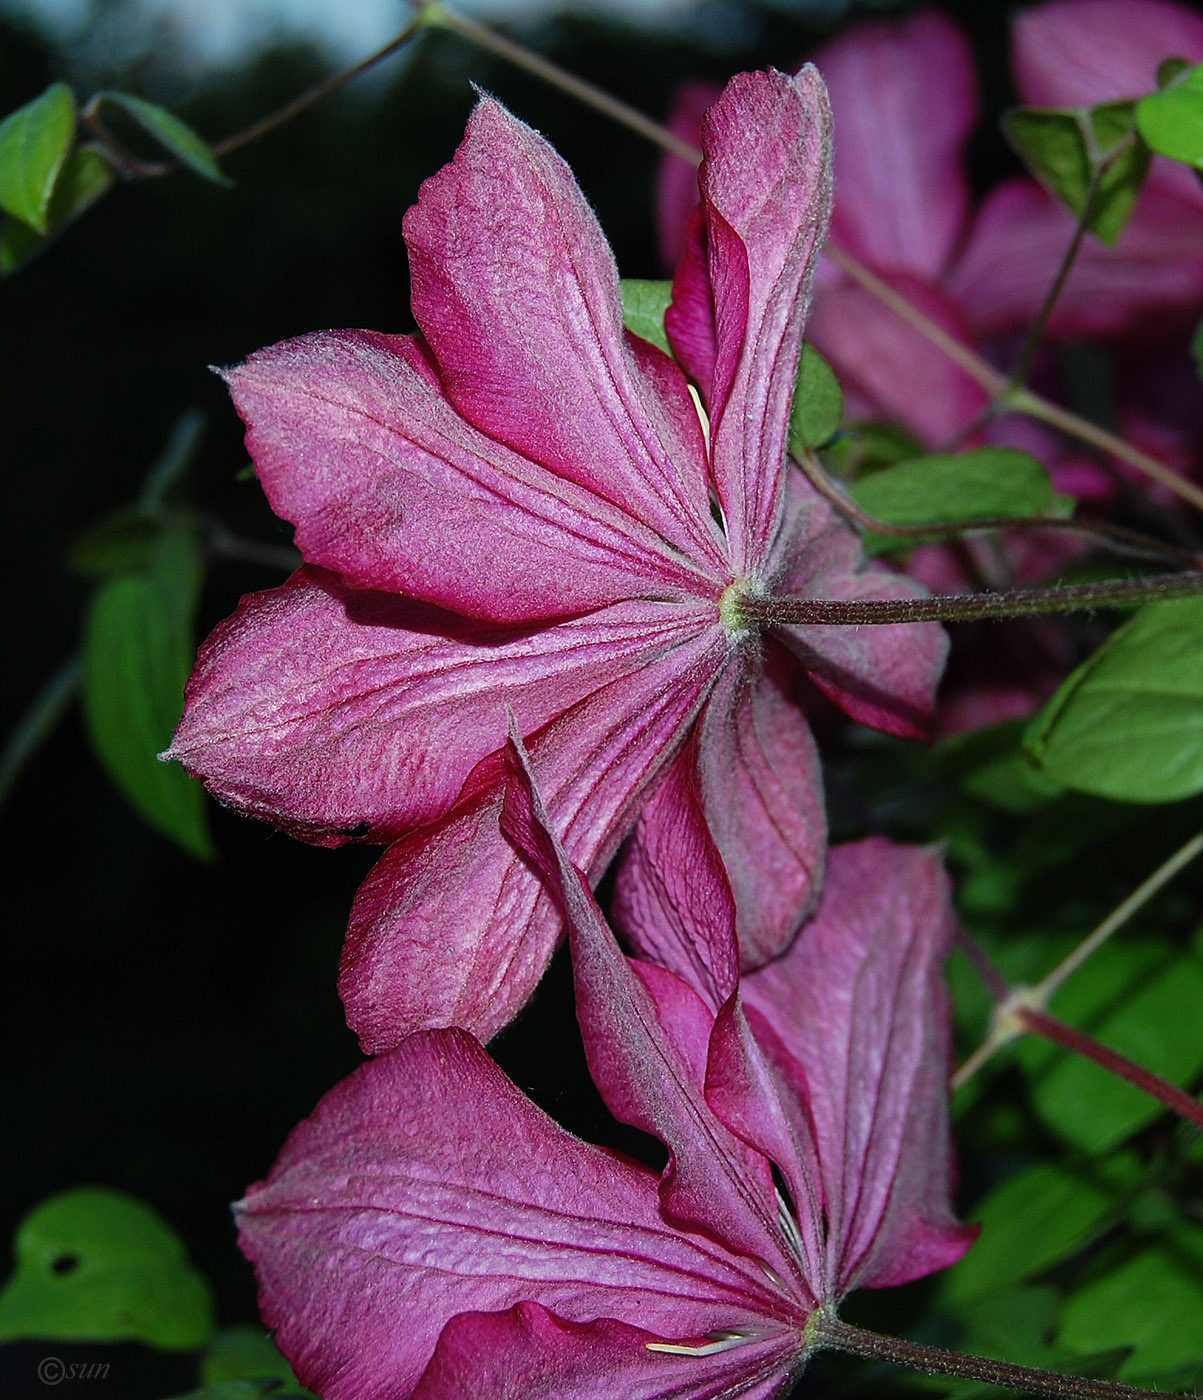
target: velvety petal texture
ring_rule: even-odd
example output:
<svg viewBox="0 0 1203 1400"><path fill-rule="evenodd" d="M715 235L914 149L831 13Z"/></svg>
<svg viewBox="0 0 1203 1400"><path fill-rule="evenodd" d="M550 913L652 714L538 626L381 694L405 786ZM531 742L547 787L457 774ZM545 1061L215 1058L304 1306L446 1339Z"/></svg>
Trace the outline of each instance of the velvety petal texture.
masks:
<svg viewBox="0 0 1203 1400"><path fill-rule="evenodd" d="M698 178L707 235L708 271L713 295L716 355L710 402L713 483L725 518L732 567L737 578L752 572L765 557L779 522L789 414L814 263L829 221L831 200L831 116L824 87L816 70L808 65L795 77L772 71L736 75L707 113L702 126L703 161Z"/></svg>
<svg viewBox="0 0 1203 1400"><path fill-rule="evenodd" d="M968 213L969 191L962 165L964 146L976 121L978 101L972 56L964 36L946 17L929 10L899 23L862 24L817 53L814 60L828 87L837 133L834 164L836 196L831 229L832 240L878 271L900 270L934 283L948 267Z"/></svg>
<svg viewBox="0 0 1203 1400"><path fill-rule="evenodd" d="M794 77L771 70L736 76L707 114L700 205L668 325L681 360L625 332L616 268L596 220L565 164L544 139L487 97L477 105L455 159L427 181L404 223L419 336L348 330L306 335L260 351L226 374L264 490L277 513L294 524L306 565L285 587L250 597L203 647L171 752L220 799L321 845L362 839L388 846L356 897L339 977L349 1021L372 1054L419 1030L456 1025L488 1039L522 1009L562 932L561 918L533 873L500 833L504 732L512 714L570 858L596 882L682 752L701 800L679 818L720 865L735 907L743 963L752 967L786 948L816 894L827 840L818 761L795 691L798 663L770 635L729 623L728 589L788 587L840 597L904 587L862 564L854 544L834 550L821 520L801 530L785 465L786 432L809 286L830 203L830 118L821 78L809 67ZM926 629L914 631L918 662L897 641L903 629L863 629L861 637L813 639L801 662L854 716L897 732L918 732L922 684L936 654ZM727 987L719 934L696 958ZM680 794L670 783L660 810L666 816Z"/></svg>

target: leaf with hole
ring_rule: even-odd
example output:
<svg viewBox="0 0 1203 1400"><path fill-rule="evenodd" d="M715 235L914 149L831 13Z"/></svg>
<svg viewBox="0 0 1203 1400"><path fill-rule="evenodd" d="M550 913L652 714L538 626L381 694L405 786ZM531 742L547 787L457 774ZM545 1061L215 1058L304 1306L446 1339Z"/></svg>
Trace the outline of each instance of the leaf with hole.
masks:
<svg viewBox="0 0 1203 1400"><path fill-rule="evenodd" d="M15 1241L16 1269L0 1294L0 1341L35 1339L114 1341L133 1340L166 1350L193 1350L205 1345L213 1330L213 1303L208 1282L188 1262L182 1241L150 1206L122 1192L93 1186L69 1191L43 1201L19 1225Z"/></svg>

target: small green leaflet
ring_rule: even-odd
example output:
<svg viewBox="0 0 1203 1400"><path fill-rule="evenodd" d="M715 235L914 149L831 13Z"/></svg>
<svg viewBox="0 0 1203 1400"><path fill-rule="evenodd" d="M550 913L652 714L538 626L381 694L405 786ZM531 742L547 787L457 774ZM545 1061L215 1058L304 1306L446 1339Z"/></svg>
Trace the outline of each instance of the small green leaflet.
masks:
<svg viewBox="0 0 1203 1400"><path fill-rule="evenodd" d="M1136 105L1136 123L1145 142L1155 152L1203 170L1203 64L1179 73L1160 91L1142 98Z"/></svg>
<svg viewBox="0 0 1203 1400"><path fill-rule="evenodd" d="M1188 598L1148 605L1112 634L1103 647L1071 674L1029 728L1025 742L1036 761L1053 781L1070 788L1119 801L1156 803L1181 799L1203 790L1203 598Z"/></svg>
<svg viewBox="0 0 1203 1400"><path fill-rule="evenodd" d="M163 107L127 93L108 91L100 95L104 102L123 111L175 158L201 176L220 184L227 185L231 183L221 170L209 146L192 127Z"/></svg>
<svg viewBox="0 0 1203 1400"><path fill-rule="evenodd" d="M260 1327L244 1324L222 1329L212 1340L201 1359L200 1380L207 1389L199 1393L220 1393L220 1387L237 1383L261 1386L269 1384L277 1388L253 1393L309 1395L298 1383L288 1363L278 1350L269 1335Z"/></svg>
<svg viewBox="0 0 1203 1400"><path fill-rule="evenodd" d="M1081 219L1088 213L1087 227L1106 244L1114 244L1132 211L1149 163L1150 153L1136 129L1136 102L1108 102L1091 108L1053 109L1022 108L1006 113L1002 122L1009 141L1039 180ZM1097 178L1097 187L1093 199L1089 196Z"/></svg>
<svg viewBox="0 0 1203 1400"><path fill-rule="evenodd" d="M838 379L826 360L807 343L803 343L791 413L790 428L790 451L799 456L809 449L820 447L832 439L839 430L843 417L843 395Z"/></svg>
<svg viewBox="0 0 1203 1400"><path fill-rule="evenodd" d="M46 236L40 235L23 223L14 219L6 219L0 227L0 275L8 275L44 247L49 237L61 231L107 191L115 180L115 172L105 157L93 146L83 146L71 151L63 165L51 194L46 220Z"/></svg>
<svg viewBox="0 0 1203 1400"><path fill-rule="evenodd" d="M622 279L620 283L625 325L628 330L662 349L667 354L672 354L664 326L664 314L671 301L672 282L635 279Z"/></svg>
<svg viewBox="0 0 1203 1400"><path fill-rule="evenodd" d="M153 1209L130 1195L106 1188L80 1188L49 1198L33 1210L19 1225L15 1241L16 1269L0 1294L0 1341L31 1339L138 1341L166 1350L193 1350L205 1345L213 1330L213 1303L208 1282L188 1263L182 1242Z"/></svg>
<svg viewBox="0 0 1203 1400"><path fill-rule="evenodd" d="M153 825L199 858L212 857L203 791L178 765L161 763L156 756L167 746L181 713L183 688L193 661L192 620L200 578L199 554L192 530L185 525L164 530L151 547L145 570L116 576L103 585L94 598L85 630L83 681L84 711L94 748L119 787L136 808Z"/></svg>
<svg viewBox="0 0 1203 1400"><path fill-rule="evenodd" d="M0 121L0 208L38 233L46 233L51 195L73 140L75 128L75 105L71 88L56 82L37 98Z"/></svg>
<svg viewBox="0 0 1203 1400"><path fill-rule="evenodd" d="M849 488L859 506L876 519L888 524L910 527L965 524L997 516L1015 517L1060 516L1066 512L1044 467L1028 454L1014 449L982 447L958 454L938 454L914 458L857 479ZM923 539L869 534L865 538L867 553L877 554L913 548Z"/></svg>

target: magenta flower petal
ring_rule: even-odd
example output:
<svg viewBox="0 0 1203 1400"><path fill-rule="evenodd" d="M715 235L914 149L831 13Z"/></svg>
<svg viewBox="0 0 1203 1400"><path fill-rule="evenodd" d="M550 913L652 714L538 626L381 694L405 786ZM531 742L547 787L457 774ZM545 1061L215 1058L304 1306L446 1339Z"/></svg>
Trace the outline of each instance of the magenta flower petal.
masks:
<svg viewBox="0 0 1203 1400"><path fill-rule="evenodd" d="M759 1266L698 1234L685 1234L663 1221L653 1174L572 1138L523 1097L468 1035L452 1031L413 1036L394 1052L368 1063L326 1096L312 1117L295 1130L266 1183L251 1188L239 1210L240 1243L258 1271L263 1316L303 1382L331 1400L408 1395L428 1363L444 1326L457 1314L501 1311L533 1299L569 1322L617 1316L664 1338L689 1341L718 1328L746 1326L762 1331L773 1313L773 1296Z"/></svg>
<svg viewBox="0 0 1203 1400"><path fill-rule="evenodd" d="M727 668L702 714L698 754L698 775L707 824L723 860L735 900L741 962L746 969L778 955L791 941L818 892L826 846L826 821L818 756L807 722L791 690L790 670L776 645L767 646L759 674Z"/></svg>
<svg viewBox="0 0 1203 1400"><path fill-rule="evenodd" d="M616 1118L653 1134L669 1148L670 1158L661 1186L661 1199L670 1218L711 1231L752 1257L764 1260L779 1280L797 1279L797 1264L782 1246L769 1161L724 1127L706 1102L704 1084L709 1035L715 1018L699 995L676 975L648 964L628 964L590 893L549 824L526 769L518 772L520 784L508 791L503 823L513 842L534 863L563 908L571 941L578 1013L591 1075Z"/></svg>
<svg viewBox="0 0 1203 1400"><path fill-rule="evenodd" d="M388 849L362 886L353 910L339 979L348 1021L370 1054L390 1047L413 1030L457 1024L486 1040L508 1023L532 993L560 936L560 919L543 889L498 828L503 770L496 754L474 774L460 803L438 823L415 832ZM698 707L721 640L706 632L690 635L684 620L675 646L631 676L623 676L537 732L530 742L533 761L574 860L598 879L663 766L670 760Z"/></svg>
<svg viewBox="0 0 1203 1400"><path fill-rule="evenodd" d="M969 191L962 167L963 149L976 120L978 100L972 55L962 34L949 20L935 12L923 12L901 23L862 24L820 51L814 59L828 86L837 134L834 150L836 196L831 229L832 240L879 272L898 269L934 284L946 269L964 225L969 205Z"/></svg>
<svg viewBox="0 0 1203 1400"><path fill-rule="evenodd" d="M665 268L674 268L680 259L687 227L698 202L697 170L694 164L673 153L666 153L662 161L656 192L656 222L660 253ZM687 143L697 144L703 116L720 95L721 87L707 82L692 82L684 85L675 96L666 124L671 132Z"/></svg>
<svg viewBox="0 0 1203 1400"><path fill-rule="evenodd" d="M947 634L938 624L905 624L857 629L799 625L777 628L775 634L801 659L810 678L852 718L883 731L908 737L924 737L929 731L935 696L948 648ZM797 472L790 480L790 542L783 545L784 573L778 587L784 593L825 598L903 598L923 595L924 591L914 580L876 565L861 566L861 552L856 538Z"/></svg>
<svg viewBox="0 0 1203 1400"><path fill-rule="evenodd" d="M736 988L739 974L739 952L735 935L736 913L730 881L705 817L698 776L696 739L680 753L646 804L619 867L614 904L615 923L638 956L679 974L697 991L715 1014Z"/></svg>
<svg viewBox="0 0 1203 1400"><path fill-rule="evenodd" d="M1203 301L1203 211L1162 187L1146 187L1114 249L1091 239L1085 240L1050 321L1049 329L1054 335L1100 337L1147 331L1152 317L1156 328L1179 326L1196 314ZM953 292L971 310L979 333L992 334L1026 328L1041 303L1074 229L1072 216L1058 201L1030 181L1015 180L998 187L982 206L969 243L953 278Z"/></svg>
<svg viewBox="0 0 1203 1400"><path fill-rule="evenodd" d="M308 561L338 570L351 585L412 595L467 614L507 621L562 615L636 595L706 590L705 576L631 513L498 443L466 422L446 400L414 338L346 330L310 335L262 350L227 375L236 406L248 424L248 444L273 510L297 525L297 543ZM697 423L682 383L680 390L690 421ZM692 455L683 448L682 461L700 457L700 438Z"/></svg>
<svg viewBox="0 0 1203 1400"><path fill-rule="evenodd" d="M704 457L680 440L673 416L660 412L626 346L617 273L610 250L568 167L544 139L487 97L477 104L454 162L423 183L419 201L405 217L405 234L410 256L413 312L435 355L444 388L457 409L485 432L643 521L685 556L722 569L722 556L707 506L708 486Z"/></svg>
<svg viewBox="0 0 1203 1400"><path fill-rule="evenodd" d="M710 400L714 485L725 516L732 566L738 578L764 560L779 523L789 413L813 267L829 219L831 126L825 90L815 68L807 66L794 78L775 71L736 74L704 118L702 134L704 159L699 178L707 231L708 269L714 299L717 357Z"/></svg>
<svg viewBox="0 0 1203 1400"><path fill-rule="evenodd" d="M169 754L203 777L213 794L319 844L340 844L351 836L382 842L442 814L453 802L473 765L504 742L507 704L527 731L533 731L607 683L635 674L679 644L691 609L629 602L540 630L503 632L400 597L351 591L332 574L303 568L281 589L249 596L206 642L187 690L186 712Z"/></svg>
<svg viewBox="0 0 1203 1400"><path fill-rule="evenodd" d="M1106 101L1138 97L1155 89L1157 67L1164 58L1176 56L1203 63L1203 17L1183 6L1159 0L1059 0L1020 11L1013 20L1013 59L1016 79L1024 100L1028 105L1058 107L1087 106Z"/></svg>
<svg viewBox="0 0 1203 1400"><path fill-rule="evenodd" d="M957 1225L951 1210L952 1165L947 1121L948 1007L941 971L954 930L946 883L936 852L895 846L879 837L831 851L823 904L785 957L744 978L743 994L754 1033L776 1062L784 1084L792 1085L814 1133L822 1174L822 1198L828 1223L826 1288L837 1297L856 1287L898 1284L955 1262L973 1240L976 1231Z"/></svg>
<svg viewBox="0 0 1203 1400"><path fill-rule="evenodd" d="M505 1313L469 1314L455 1318L446 1326L434 1355L413 1396L413 1400L506 1400L510 1397L552 1400L723 1400L736 1395L748 1400L766 1400L778 1393L791 1356L790 1335L779 1334L719 1351L705 1336L681 1340L699 1354L668 1353L648 1348L663 1344L664 1338L606 1317L587 1323L568 1323L534 1303L523 1303Z"/></svg>
<svg viewBox="0 0 1203 1400"><path fill-rule="evenodd" d="M904 320L863 289L847 281L817 288L807 329L808 338L831 363L841 381L850 418L883 418L903 423L925 444L941 447L973 421L989 402L982 387ZM976 350L974 337L959 305L938 287L901 273L886 274L884 280L952 337L971 350Z"/></svg>

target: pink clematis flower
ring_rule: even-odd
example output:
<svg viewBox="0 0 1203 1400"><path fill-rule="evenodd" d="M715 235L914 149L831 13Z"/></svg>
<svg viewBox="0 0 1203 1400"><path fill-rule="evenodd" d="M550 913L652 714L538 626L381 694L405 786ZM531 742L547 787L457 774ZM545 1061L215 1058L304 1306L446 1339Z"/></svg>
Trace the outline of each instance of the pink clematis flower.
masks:
<svg viewBox="0 0 1203 1400"><path fill-rule="evenodd" d="M340 978L349 1022L372 1053L421 1028L458 1025L487 1039L525 1004L559 936L560 919L539 883L499 832L507 706L513 712L572 857L597 880L675 755L693 735L705 816L739 892L742 956L754 966L787 947L818 888L826 837L817 754L792 688L804 673L859 720L902 735L923 731L946 646L939 627L756 629L741 614L742 599L772 593L835 597L908 595L918 586L862 562L856 539L785 465L787 421L813 259L827 226L830 128L823 84L809 67L793 78L774 71L737 75L707 115L703 136L704 252L681 271L672 322L706 398L701 413L676 362L624 330L616 270L600 229L566 166L542 138L487 98L476 107L455 160L427 182L405 221L419 337L348 331L308 335L259 352L227 375L271 506L292 523L307 564L281 589L248 597L202 648L172 752L220 798L321 845L360 839L389 845L355 900ZM750 899L753 870L775 873Z"/></svg>
<svg viewBox="0 0 1203 1400"><path fill-rule="evenodd" d="M949 1204L951 1153L947 1122L948 1012L940 971L953 923L937 855L875 839L834 850L822 907L784 959L738 982L733 901L716 863L698 873L705 890L666 915L658 935L667 949L683 930L687 976L623 957L580 877L526 794L507 811L508 830L556 891L570 923L578 1011L591 1072L614 1115L658 1137L670 1152L663 1176L573 1138L520 1095L470 1036L458 1030L417 1033L337 1086L294 1133L266 1182L253 1187L239 1208L240 1242L258 1271L262 1315L303 1382L331 1400L533 1395L641 1400L773 1395L806 1364L808 1320L855 1288L896 1285L956 1262L976 1233L955 1223ZM701 908L708 927L688 927Z"/></svg>

